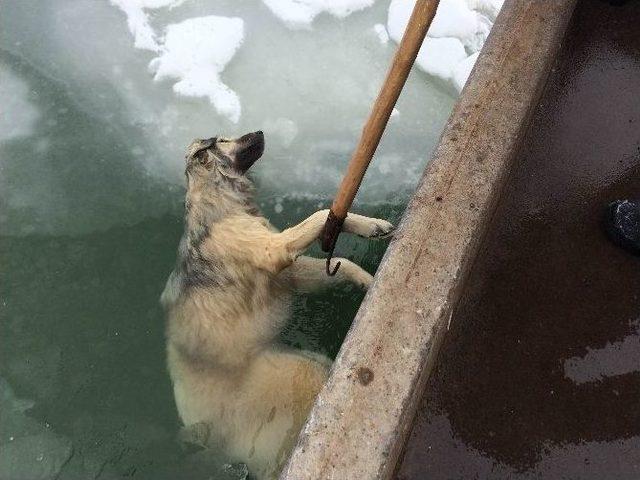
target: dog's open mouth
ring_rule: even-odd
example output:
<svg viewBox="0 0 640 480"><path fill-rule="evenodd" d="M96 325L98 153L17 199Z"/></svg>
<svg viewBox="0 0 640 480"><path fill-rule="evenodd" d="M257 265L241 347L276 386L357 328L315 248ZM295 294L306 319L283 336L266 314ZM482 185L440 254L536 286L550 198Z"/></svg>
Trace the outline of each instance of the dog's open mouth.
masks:
<svg viewBox="0 0 640 480"><path fill-rule="evenodd" d="M264 136L262 131L252 132L241 137L237 141L237 148L234 153L235 161L235 165L237 169L244 173L261 157L264 151L265 142L264 141Z"/></svg>

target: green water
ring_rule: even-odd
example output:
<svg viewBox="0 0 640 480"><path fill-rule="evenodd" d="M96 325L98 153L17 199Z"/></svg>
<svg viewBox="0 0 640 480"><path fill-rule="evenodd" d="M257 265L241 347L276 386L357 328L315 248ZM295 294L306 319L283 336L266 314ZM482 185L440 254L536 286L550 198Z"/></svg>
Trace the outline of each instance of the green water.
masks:
<svg viewBox="0 0 640 480"><path fill-rule="evenodd" d="M164 315L157 301L174 262L176 247L181 234L183 189L147 174L131 152L131 139L136 129L119 129L81 111L68 91L5 52L0 59L18 73L30 79L30 96L43 112L35 128L46 143L18 138L3 142L0 151L3 160L2 185L16 195L36 196L30 200L2 206L3 233L0 239L1 320L0 325L0 377L4 378L0 416L0 473L4 480L46 478L75 479L132 477L150 479L243 478L243 467L224 467L222 460L203 464L198 455L183 450L176 440L179 425L164 359ZM293 319L282 334L282 342L335 356L364 294L351 286L341 286L320 294L295 298ZM318 200L280 200L284 214L274 215L275 202L266 193L260 200L264 213L280 227L293 224L317 209ZM373 274L387 243L342 237L337 253L357 260ZM397 221L403 207L402 202L360 208L361 212ZM19 398L32 401L24 409Z"/></svg>
<svg viewBox="0 0 640 480"><path fill-rule="evenodd" d="M30 236L18 238L3 237L1 250L3 297L2 345L0 374L23 396L35 400L35 405L27 415L51 426L54 432L71 440L75 451L59 478L88 478L85 472L104 471L121 477L136 472L136 478L174 478L176 464L184 459L174 439L178 426L170 384L164 368L163 315L157 300L173 262L176 243L181 232L181 218L169 215L142 221L129 227L114 227L103 232L74 236ZM355 288L347 287L296 300L294 320L283 335L283 342L335 355L363 296ZM371 271L383 252L384 244L365 246L355 242L345 245L344 253L366 250L367 268Z"/></svg>

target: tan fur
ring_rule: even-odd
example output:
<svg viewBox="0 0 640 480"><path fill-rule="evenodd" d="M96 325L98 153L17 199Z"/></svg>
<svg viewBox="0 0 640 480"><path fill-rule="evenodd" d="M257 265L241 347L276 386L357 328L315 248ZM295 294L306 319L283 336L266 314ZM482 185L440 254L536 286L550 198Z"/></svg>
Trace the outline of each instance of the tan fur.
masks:
<svg viewBox="0 0 640 480"><path fill-rule="evenodd" d="M260 479L274 478L286 460L316 396L328 376L330 359L314 353L294 350L278 345L276 339L287 320L291 292L293 288L309 291L340 281L351 281L365 288L370 284L372 276L345 258L336 278L326 277L324 260L300 256L319 236L328 212L324 210L315 213L299 224L280 232L254 211L254 207L239 194L245 188L244 184L228 183L227 172L233 165L233 148L226 139L223 160L199 156L206 169L201 170L199 164L187 167L188 185L187 200L191 206L186 219L184 256L197 255L194 265L204 280L189 283L188 273L173 272L162 298L168 312L167 337L168 364L179 414L186 427L206 429L206 444L222 450L234 461L245 462L254 476ZM379 237L390 233L393 227L386 221L349 214L342 230L365 237ZM217 172L215 162L225 160ZM244 178L231 177L233 181L244 182ZM204 154L217 153L213 147ZM210 225L203 225L203 219L208 219Z"/></svg>

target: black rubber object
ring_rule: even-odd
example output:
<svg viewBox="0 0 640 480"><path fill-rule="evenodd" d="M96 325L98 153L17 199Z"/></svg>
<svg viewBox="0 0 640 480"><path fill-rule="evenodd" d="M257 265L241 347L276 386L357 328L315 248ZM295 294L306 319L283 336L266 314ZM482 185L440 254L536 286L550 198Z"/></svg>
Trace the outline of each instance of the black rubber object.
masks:
<svg viewBox="0 0 640 480"><path fill-rule="evenodd" d="M610 239L616 244L630 253L640 256L640 201L618 200L609 204L607 207L604 220L605 229Z"/></svg>

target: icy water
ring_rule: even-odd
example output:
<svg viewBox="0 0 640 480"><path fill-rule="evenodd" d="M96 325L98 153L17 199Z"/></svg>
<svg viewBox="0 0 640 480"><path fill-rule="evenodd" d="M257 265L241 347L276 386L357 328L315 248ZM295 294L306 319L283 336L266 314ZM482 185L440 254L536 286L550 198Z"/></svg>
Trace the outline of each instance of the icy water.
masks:
<svg viewBox="0 0 640 480"><path fill-rule="evenodd" d="M245 19L245 43L221 76L240 96L243 114L237 124L218 114L206 99L176 97L169 82L154 82L146 67L155 54L134 48L123 13L105 0L5 0L0 3L0 288L0 480L119 478L163 479L245 478L245 468L182 450L176 439L179 424L165 367L164 316L157 301L173 264L182 226L182 149L195 137L262 129L266 132L267 152L254 171L263 213L278 227L287 226L328 205L394 49L392 43L382 44L372 26L386 21L387 1L344 18L318 16L311 29L291 30L258 2L188 2L152 16L153 26L204 14L239 15ZM360 212L397 221L454 102L454 91L422 73L412 75L355 208ZM364 294L349 286L295 300L294 316L281 338L286 344L335 355ZM373 273L387 245L344 237L337 250Z"/></svg>

